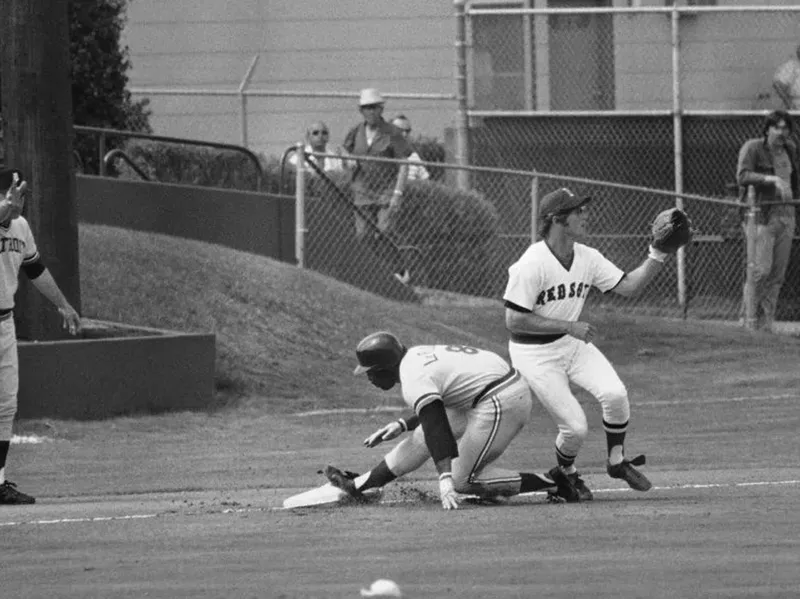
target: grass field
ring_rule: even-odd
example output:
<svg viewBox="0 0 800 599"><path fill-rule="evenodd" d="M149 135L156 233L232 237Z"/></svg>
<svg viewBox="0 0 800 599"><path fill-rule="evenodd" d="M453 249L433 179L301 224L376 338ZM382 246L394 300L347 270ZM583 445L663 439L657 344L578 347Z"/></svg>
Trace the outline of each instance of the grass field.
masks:
<svg viewBox="0 0 800 599"><path fill-rule="evenodd" d="M385 327L412 343L438 340L480 345L506 354L501 306L498 302L454 302L440 298L417 307L390 302L317 275L255 256L170 238L84 225L81 229L83 312L87 317L174 329L214 331L218 339L217 396L207 412L153 415L96 422L20 421L17 433L41 435L45 443L13 445L7 475L40 499L36 505L0 508L0 586L4 598L351 598L376 578L393 578L411 598L546 597L800 597L800 461L799 339L752 333L714 324L637 318L592 310L586 315L601 331L596 343L616 365L630 392L632 407L629 454L646 453L653 491L635 494L604 474L604 441L597 403L579 393L589 418L590 436L578 463L597 499L588 504L550 505L539 495L520 497L503 506L470 506L448 513L439 507L432 464L386 490L381 504L287 511L281 508L283 498L324 481L317 470L329 463L360 472L374 465L388 448L364 449L360 440L393 415L373 409L399 407L398 393L382 393L352 375L354 344L366 333ZM503 465L542 472L552 466L554 430L548 416L536 405L530 423L502 458ZM362 411L319 414L314 411L345 408Z"/></svg>

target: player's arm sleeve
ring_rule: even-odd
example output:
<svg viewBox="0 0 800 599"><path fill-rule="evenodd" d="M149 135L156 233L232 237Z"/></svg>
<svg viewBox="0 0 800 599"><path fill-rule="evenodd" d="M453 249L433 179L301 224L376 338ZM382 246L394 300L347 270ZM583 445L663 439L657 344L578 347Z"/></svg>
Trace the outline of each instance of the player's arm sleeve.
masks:
<svg viewBox="0 0 800 599"><path fill-rule="evenodd" d="M405 417L398 418L400 424L404 427L404 431L411 431L415 429L419 426L419 418L416 413Z"/></svg>
<svg viewBox="0 0 800 599"><path fill-rule="evenodd" d="M437 399L428 403L418 412L420 424L423 430L427 446L432 458L435 463L447 458L453 459L458 457L458 448L443 403L439 397Z"/></svg>
<svg viewBox="0 0 800 599"><path fill-rule="evenodd" d="M592 268L592 285L598 288L601 292L606 293L616 288L622 281L625 277L625 272L618 267L605 257L598 251L590 247Z"/></svg>
<svg viewBox="0 0 800 599"><path fill-rule="evenodd" d="M29 261L23 261L20 269L24 272L28 279L33 280L37 279L47 269L37 252L36 259Z"/></svg>
<svg viewBox="0 0 800 599"><path fill-rule="evenodd" d="M533 271L524 267L520 263L516 263L508 268L509 277L503 297L504 302L512 304L523 311L532 311L538 290L538 284L540 277L538 271ZM529 272L522 272L526 270Z"/></svg>

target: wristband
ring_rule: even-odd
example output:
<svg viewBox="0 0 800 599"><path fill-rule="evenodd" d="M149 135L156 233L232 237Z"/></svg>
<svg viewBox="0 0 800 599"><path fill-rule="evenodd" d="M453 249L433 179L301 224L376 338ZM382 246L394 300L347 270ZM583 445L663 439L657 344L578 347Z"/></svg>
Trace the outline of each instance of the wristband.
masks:
<svg viewBox="0 0 800 599"><path fill-rule="evenodd" d="M660 263L663 263L665 259L668 254L658 249L651 245L650 245L649 249L648 258L649 258Z"/></svg>
<svg viewBox="0 0 800 599"><path fill-rule="evenodd" d="M406 422L403 418L399 418L397 421L400 425L402 429L402 432L407 432L408 430L408 426Z"/></svg>
<svg viewBox="0 0 800 599"><path fill-rule="evenodd" d="M452 480L452 472L444 472L439 475L439 479L440 481L446 478L451 478Z"/></svg>

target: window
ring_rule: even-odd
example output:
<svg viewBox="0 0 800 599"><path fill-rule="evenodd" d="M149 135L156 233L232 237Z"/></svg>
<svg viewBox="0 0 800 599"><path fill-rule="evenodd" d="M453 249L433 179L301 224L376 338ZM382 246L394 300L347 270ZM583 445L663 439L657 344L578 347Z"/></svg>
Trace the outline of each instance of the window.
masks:
<svg viewBox="0 0 800 599"><path fill-rule="evenodd" d="M524 110L526 106L525 77L525 19L530 17L515 15L481 15L471 19L472 29L472 104L476 109L497 110ZM489 9L512 8L523 8L523 3L514 3L472 4L474 8Z"/></svg>

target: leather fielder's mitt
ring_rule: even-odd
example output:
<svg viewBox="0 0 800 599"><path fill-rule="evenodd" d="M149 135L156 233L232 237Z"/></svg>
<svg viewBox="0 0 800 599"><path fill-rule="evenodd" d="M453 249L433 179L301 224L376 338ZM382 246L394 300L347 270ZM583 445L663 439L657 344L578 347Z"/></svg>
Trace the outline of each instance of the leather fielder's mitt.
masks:
<svg viewBox="0 0 800 599"><path fill-rule="evenodd" d="M681 247L689 243L692 238L692 229L691 222L687 215L677 207L660 212L655 218L652 225L652 235L653 239L651 245L656 249L662 252L670 254L674 253Z"/></svg>

